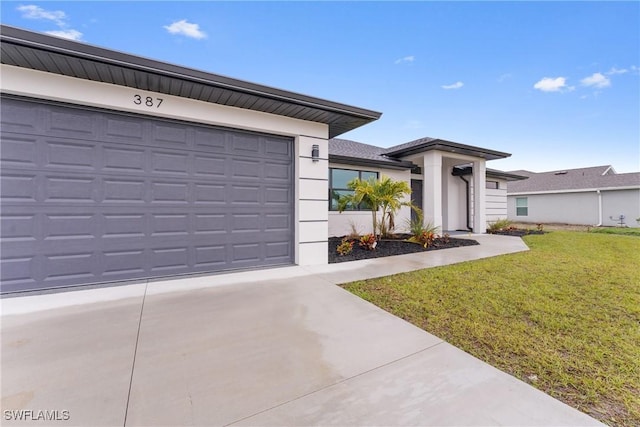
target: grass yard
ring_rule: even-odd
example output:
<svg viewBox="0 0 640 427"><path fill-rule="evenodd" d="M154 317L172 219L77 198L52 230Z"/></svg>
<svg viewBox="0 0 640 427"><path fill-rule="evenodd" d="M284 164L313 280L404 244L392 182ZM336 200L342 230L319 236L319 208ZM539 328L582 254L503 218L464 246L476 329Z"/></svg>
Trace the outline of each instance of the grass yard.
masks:
<svg viewBox="0 0 640 427"><path fill-rule="evenodd" d="M558 231L542 235L531 235L524 238L531 251L352 283L343 286L349 291L408 321L609 425L618 426L640 426L640 238L633 236Z"/></svg>
<svg viewBox="0 0 640 427"><path fill-rule="evenodd" d="M594 228L590 230L591 233L608 234L628 235L640 237L640 228L628 228L608 227L603 228Z"/></svg>

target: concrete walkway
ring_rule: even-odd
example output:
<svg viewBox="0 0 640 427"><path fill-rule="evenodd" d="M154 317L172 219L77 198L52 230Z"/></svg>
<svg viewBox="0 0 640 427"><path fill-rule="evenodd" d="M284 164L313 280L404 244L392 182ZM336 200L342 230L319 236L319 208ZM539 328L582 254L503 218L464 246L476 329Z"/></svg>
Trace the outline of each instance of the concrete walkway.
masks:
<svg viewBox="0 0 640 427"><path fill-rule="evenodd" d="M574 426L601 425L593 419L334 285L338 283L527 250L519 237L474 236L482 245L318 267L293 267L147 283L45 295L2 299L2 357L1 364L3 425L25 425L30 423L9 420L15 416L56 416L61 421L32 421L36 425L293 425L551 425ZM32 410L21 413L5 411Z"/></svg>

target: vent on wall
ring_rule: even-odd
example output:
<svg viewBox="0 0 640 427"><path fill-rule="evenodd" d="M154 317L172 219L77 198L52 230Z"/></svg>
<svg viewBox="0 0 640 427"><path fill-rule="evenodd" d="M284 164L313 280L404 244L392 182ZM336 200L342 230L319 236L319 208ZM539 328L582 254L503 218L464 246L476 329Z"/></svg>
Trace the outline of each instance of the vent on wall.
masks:
<svg viewBox="0 0 640 427"><path fill-rule="evenodd" d="M566 175L567 173L566 169L565 171L559 171L554 173L554 175Z"/></svg>

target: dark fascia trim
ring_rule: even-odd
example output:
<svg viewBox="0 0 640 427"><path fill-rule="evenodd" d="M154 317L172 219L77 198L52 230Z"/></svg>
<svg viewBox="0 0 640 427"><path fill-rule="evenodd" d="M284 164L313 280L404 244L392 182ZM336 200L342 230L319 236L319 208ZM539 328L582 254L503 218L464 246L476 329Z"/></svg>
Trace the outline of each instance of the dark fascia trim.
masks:
<svg viewBox="0 0 640 427"><path fill-rule="evenodd" d="M489 177L500 178L509 181L516 181L528 179L529 177L525 176L498 171L491 170L491 171L487 170L486 175Z"/></svg>
<svg viewBox="0 0 640 427"><path fill-rule="evenodd" d="M501 179L508 181L514 181L527 179L530 177L509 173L500 171L492 169L486 169L486 176ZM472 166L466 166L464 167L454 167L452 171L452 176L467 176L472 174Z"/></svg>
<svg viewBox="0 0 640 427"><path fill-rule="evenodd" d="M506 158L511 156L511 154L507 153L458 143L439 139L429 141L421 144L397 150L392 150L392 149L385 151L385 154L391 156L396 157L409 155L432 150L437 150L467 155L484 158L487 160L492 160Z"/></svg>
<svg viewBox="0 0 640 427"><path fill-rule="evenodd" d="M266 98L351 116L372 121L380 118L382 113L349 105L275 88L249 82L151 59L57 37L33 32L6 25L0 25L0 41L60 54L71 57L90 60L110 65L128 68L218 87Z"/></svg>
<svg viewBox="0 0 640 427"><path fill-rule="evenodd" d="M388 161L368 159L359 158L329 154L329 163L337 163L358 166L365 166L383 168L397 170L404 170L411 169L415 166L413 163L406 161L398 161L392 163Z"/></svg>

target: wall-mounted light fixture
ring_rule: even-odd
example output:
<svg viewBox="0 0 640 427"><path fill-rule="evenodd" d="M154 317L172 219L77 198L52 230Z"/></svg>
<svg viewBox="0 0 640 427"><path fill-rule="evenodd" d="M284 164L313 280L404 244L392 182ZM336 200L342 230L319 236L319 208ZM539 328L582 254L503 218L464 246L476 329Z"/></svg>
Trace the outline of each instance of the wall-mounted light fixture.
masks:
<svg viewBox="0 0 640 427"><path fill-rule="evenodd" d="M319 160L319 145L317 144L313 144L312 147L312 158L313 162L318 162Z"/></svg>

